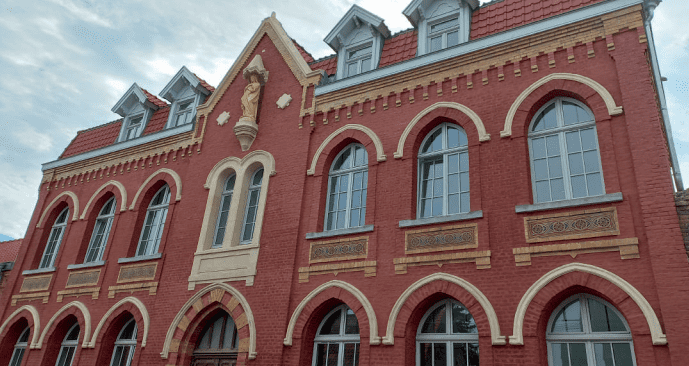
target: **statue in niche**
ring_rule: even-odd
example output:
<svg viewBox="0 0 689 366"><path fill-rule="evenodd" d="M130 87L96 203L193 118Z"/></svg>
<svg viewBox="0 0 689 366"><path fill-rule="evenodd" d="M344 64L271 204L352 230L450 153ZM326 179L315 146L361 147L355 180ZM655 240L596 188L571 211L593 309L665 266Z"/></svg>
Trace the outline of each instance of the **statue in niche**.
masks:
<svg viewBox="0 0 689 366"><path fill-rule="evenodd" d="M265 69L260 55L256 55L249 65L243 71L243 76L248 82L241 99L242 115L234 127L234 131L241 145L242 151L248 150L256 137L258 130L258 126L257 122L258 116L258 106L261 95L263 85L267 82L269 72Z"/></svg>

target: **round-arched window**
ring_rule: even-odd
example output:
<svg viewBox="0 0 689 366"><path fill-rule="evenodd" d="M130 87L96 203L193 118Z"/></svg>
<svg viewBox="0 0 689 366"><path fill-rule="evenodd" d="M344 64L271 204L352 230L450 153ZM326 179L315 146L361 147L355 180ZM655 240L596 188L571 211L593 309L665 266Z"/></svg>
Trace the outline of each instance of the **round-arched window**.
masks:
<svg viewBox="0 0 689 366"><path fill-rule="evenodd" d="M24 331L21 334L16 343L14 347L13 353L8 366L20 366L23 359L23 356L28 346L28 341L30 333L30 328L26 327Z"/></svg>
<svg viewBox="0 0 689 366"><path fill-rule="evenodd" d="M250 182L246 203L245 212L241 234L240 244L249 244L252 242L256 221L259 203L262 181L264 172L264 168L259 168L252 176Z"/></svg>
<svg viewBox="0 0 689 366"><path fill-rule="evenodd" d="M464 305L452 299L447 299L439 302L429 309L422 319L416 334L416 366L453 366L457 365L466 366L479 366L479 359L478 330L473 317Z"/></svg>
<svg viewBox="0 0 689 366"><path fill-rule="evenodd" d="M335 158L330 170L329 177L325 230L332 230L364 226L365 222L367 188L368 168L368 157L367 152L363 145L357 143L353 143L344 148Z"/></svg>
<svg viewBox="0 0 689 366"><path fill-rule="evenodd" d="M216 228L212 248L217 248L221 247L225 235L229 211L234 189L236 178L236 174L233 173L226 179L221 197L216 224Z"/></svg>
<svg viewBox="0 0 689 366"><path fill-rule="evenodd" d="M55 366L71 366L78 343L80 332L80 326L76 322L69 330L63 340L61 346L58 358Z"/></svg>
<svg viewBox="0 0 689 366"><path fill-rule="evenodd" d="M137 251L135 256L143 256L152 255L158 252L158 250L164 229L171 193L168 185L166 184L159 189L149 204L146 214L144 225L142 229Z"/></svg>
<svg viewBox="0 0 689 366"><path fill-rule="evenodd" d="M116 201L115 197L111 197L103 206L97 218L87 252L85 258L84 263L92 263L102 260L102 257L109 235L113 221L116 208Z"/></svg>
<svg viewBox="0 0 689 366"><path fill-rule="evenodd" d="M208 321L200 336L193 354L194 360L191 365L208 365L210 364L217 365L234 364L232 363L237 357L238 342L237 333L237 328L233 319L228 313L222 311Z"/></svg>
<svg viewBox="0 0 689 366"><path fill-rule="evenodd" d="M63 209L56 219L49 236L41 261L39 265L39 269L54 267L57 254L66 229L69 213L69 207Z"/></svg>
<svg viewBox="0 0 689 366"><path fill-rule="evenodd" d="M599 298L586 294L577 294L567 299L555 309L549 321L546 336L548 352L549 366L585 365L590 366L636 366L631 333L622 315L611 305Z"/></svg>
<svg viewBox="0 0 689 366"><path fill-rule="evenodd" d="M137 338L137 330L138 330L136 321L132 318L121 329L115 342L115 346L111 362L111 366L129 366L131 365L136 346Z"/></svg>
<svg viewBox="0 0 689 366"><path fill-rule="evenodd" d="M358 321L353 311L346 305L340 305L331 311L325 316L318 329L314 341L314 349L313 366L355 366L359 364L359 348L360 344L359 327Z"/></svg>

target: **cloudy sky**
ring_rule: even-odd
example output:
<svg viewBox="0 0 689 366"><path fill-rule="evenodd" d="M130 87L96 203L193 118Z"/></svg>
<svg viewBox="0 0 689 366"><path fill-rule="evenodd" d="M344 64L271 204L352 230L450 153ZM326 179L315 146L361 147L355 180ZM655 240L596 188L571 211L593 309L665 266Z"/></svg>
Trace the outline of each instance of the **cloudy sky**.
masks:
<svg viewBox="0 0 689 366"><path fill-rule="evenodd" d="M204 1L58 0L29 1L23 0L3 0L0 6L0 152L0 240L23 237L36 202L42 163L55 160L79 130L90 128L119 118L110 110L134 81L154 94L158 94L175 73L184 65L216 87L262 20L274 11L288 33L317 58L333 53L322 40L346 11L355 3L382 17L392 32L409 28L410 24L400 13L411 0L311 0L289 1L261 0ZM665 85L676 147L685 179L689 184L689 73L689 34L686 30L682 14L689 14L689 2L682 0L665 0L657 9L653 24L662 72L668 79Z"/></svg>

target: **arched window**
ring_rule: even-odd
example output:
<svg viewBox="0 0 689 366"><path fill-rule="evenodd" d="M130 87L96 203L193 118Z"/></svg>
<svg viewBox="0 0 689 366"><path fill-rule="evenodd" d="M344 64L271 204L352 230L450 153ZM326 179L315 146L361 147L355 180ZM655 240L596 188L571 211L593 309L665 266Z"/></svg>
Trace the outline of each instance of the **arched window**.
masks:
<svg viewBox="0 0 689 366"><path fill-rule="evenodd" d="M443 123L428 134L422 143L418 156L419 161L418 218L424 218L470 212L468 140L466 133L461 127L448 123Z"/></svg>
<svg viewBox="0 0 689 366"><path fill-rule="evenodd" d="M571 98L556 98L544 106L536 113L529 130L529 144L534 201L538 203L601 195L605 192L594 116L585 105Z"/></svg>
<svg viewBox="0 0 689 366"><path fill-rule="evenodd" d="M67 223L69 214L69 209L65 208L58 216L51 230L39 267L40 269L45 268L50 268L54 267L55 260L62 240L63 238Z"/></svg>
<svg viewBox="0 0 689 366"><path fill-rule="evenodd" d="M631 333L624 319L614 307L601 299L585 294L579 294L569 298L556 308L549 321L546 336L548 352L549 366L556 366L580 365L585 366L636 366Z"/></svg>
<svg viewBox="0 0 689 366"><path fill-rule="evenodd" d="M79 323L75 323L69 330L66 335L62 343L57 361L55 366L71 366L78 343L80 331Z"/></svg>
<svg viewBox="0 0 689 366"><path fill-rule="evenodd" d="M170 197L170 190L167 184L160 188L151 201L148 207L144 224L142 229L137 251L136 255L139 256L151 255L157 253L164 228Z"/></svg>
<svg viewBox="0 0 689 366"><path fill-rule="evenodd" d="M28 340L30 333L30 328L26 326L26 329L22 332L15 345L13 353L10 361L8 366L20 366L26 349L28 345Z"/></svg>
<svg viewBox="0 0 689 366"><path fill-rule="evenodd" d="M340 152L334 160L330 170L329 177L325 230L333 230L363 226L365 222L368 170L368 157L367 152L362 144L350 144Z"/></svg>
<svg viewBox="0 0 689 366"><path fill-rule="evenodd" d="M360 341L358 321L353 311L346 305L340 305L330 312L325 316L317 331L314 341L314 349L313 366L355 366L359 364L359 353Z"/></svg>
<svg viewBox="0 0 689 366"><path fill-rule="evenodd" d="M475 321L465 306L454 300L446 299L436 304L428 310L422 319L416 335L416 366L448 366L452 365L479 366L479 356L478 333Z"/></svg>
<svg viewBox="0 0 689 366"><path fill-rule="evenodd" d="M252 175L248 192L244 217L241 234L240 244L250 244L253 238L255 224L259 201L264 169L260 168Z"/></svg>
<svg viewBox="0 0 689 366"><path fill-rule="evenodd" d="M87 252L85 258L84 263L88 263L100 261L102 258L103 252L107 243L114 216L116 205L115 197L111 197L105 204L101 210L97 218Z"/></svg>
<svg viewBox="0 0 689 366"><path fill-rule="evenodd" d="M229 176L225 182L223 191L221 195L220 205L218 211L218 215L216 223L216 228L213 241L212 248L218 248L222 246L227 224L228 215L236 179L236 175L233 174Z"/></svg>
<svg viewBox="0 0 689 366"><path fill-rule="evenodd" d="M126 323L121 330L114 344L115 345L111 362L111 366L131 366L133 356L135 351L137 338L137 324L134 318Z"/></svg>
<svg viewBox="0 0 689 366"><path fill-rule="evenodd" d="M232 317L227 313L222 311L206 323L208 324L202 332L196 347L193 353L193 358L192 365L230 365L237 357L238 340L237 335L237 329Z"/></svg>

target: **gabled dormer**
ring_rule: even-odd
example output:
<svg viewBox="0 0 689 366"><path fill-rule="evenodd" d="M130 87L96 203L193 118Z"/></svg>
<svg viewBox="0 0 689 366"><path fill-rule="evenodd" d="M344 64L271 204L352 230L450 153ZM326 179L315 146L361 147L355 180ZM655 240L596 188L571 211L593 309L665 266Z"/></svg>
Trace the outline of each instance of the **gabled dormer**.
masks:
<svg viewBox="0 0 689 366"><path fill-rule="evenodd" d="M377 68L379 61L384 39L390 35L390 31L384 23L383 19L356 5L350 9L325 38L324 41L338 53L337 79L353 76Z"/></svg>
<svg viewBox="0 0 689 366"><path fill-rule="evenodd" d="M172 128L184 125L190 123L194 120L196 113L196 107L203 102L208 95L212 92L204 82L184 66L183 66L173 78L159 94L163 98L171 102L171 108L168 120L165 128Z"/></svg>
<svg viewBox="0 0 689 366"><path fill-rule="evenodd" d="M141 136L154 111L165 105L165 103L161 101L134 83L112 109L113 112L118 114L124 118L117 142L127 141Z"/></svg>
<svg viewBox="0 0 689 366"><path fill-rule="evenodd" d="M471 12L479 6L479 0L415 0L402 12L418 30L418 41L417 56L448 48L468 41L471 24Z"/></svg>

